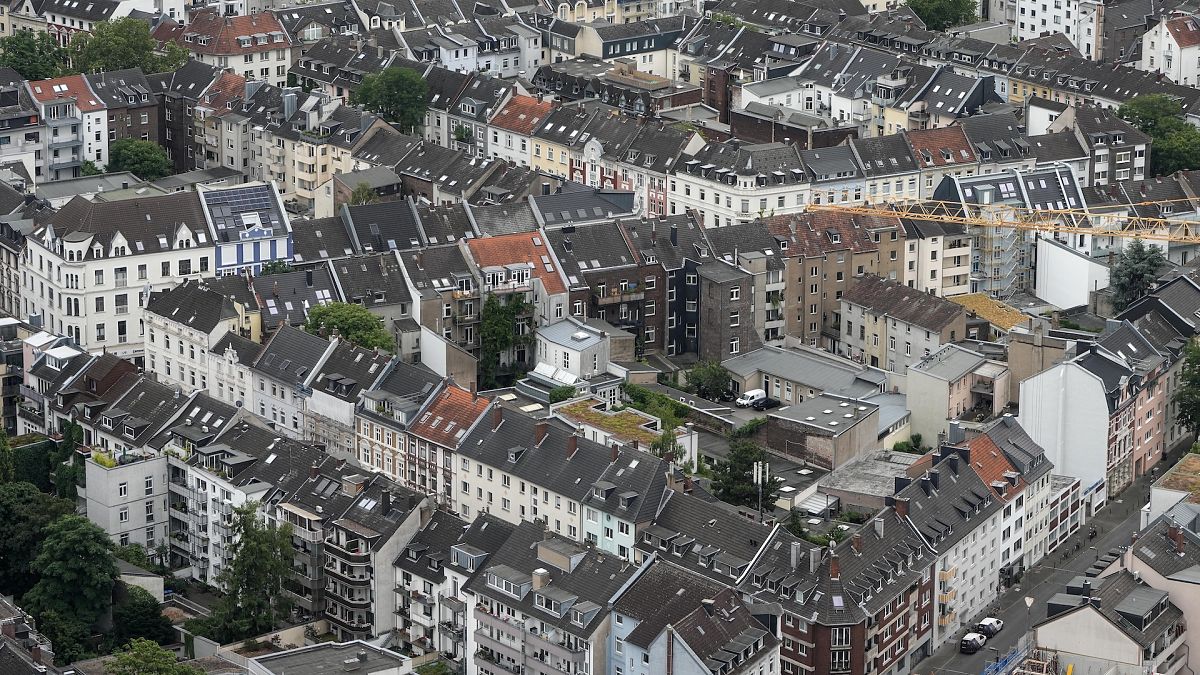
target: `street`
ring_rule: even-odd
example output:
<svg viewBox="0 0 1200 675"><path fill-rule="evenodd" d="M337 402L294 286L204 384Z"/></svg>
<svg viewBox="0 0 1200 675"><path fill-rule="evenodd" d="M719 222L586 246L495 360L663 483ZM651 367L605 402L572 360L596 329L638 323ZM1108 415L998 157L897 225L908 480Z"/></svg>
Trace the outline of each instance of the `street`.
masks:
<svg viewBox="0 0 1200 675"><path fill-rule="evenodd" d="M978 675L983 672L987 664L1008 653L1031 626L1045 617L1045 606L1048 599L1065 588L1070 579L1084 573L1096 559L1114 547L1128 545L1134 532L1139 530L1140 508L1144 503L1151 482L1149 474L1138 479L1099 513L1082 526L1079 533L1063 546L1070 546L1072 541L1083 540L1080 550L1064 561L1061 548L1051 552L1039 563L1026 572L1020 583L1002 594L998 602L999 608L990 610L987 615L1003 619L1005 627L1000 634L988 640L986 647L975 654L958 654L958 644L961 633L946 643L930 658L915 666L914 671L920 673L956 673L962 675ZM1190 444L1183 444L1172 450L1160 464L1160 473L1176 462ZM1099 531L1096 539L1088 541L1087 530L1093 526ZM1027 610L1026 596L1034 597L1032 608ZM975 623L985 616L972 617Z"/></svg>

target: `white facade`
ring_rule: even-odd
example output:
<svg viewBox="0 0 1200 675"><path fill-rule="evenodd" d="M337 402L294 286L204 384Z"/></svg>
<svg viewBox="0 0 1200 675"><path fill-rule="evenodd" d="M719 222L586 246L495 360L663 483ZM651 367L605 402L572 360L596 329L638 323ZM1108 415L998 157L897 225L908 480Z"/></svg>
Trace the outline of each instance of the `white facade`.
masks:
<svg viewBox="0 0 1200 675"><path fill-rule="evenodd" d="M1109 284L1109 268L1105 261L1087 256L1053 240L1043 237L1037 240L1037 262L1034 293L1051 305L1065 309L1088 304L1090 293L1107 288Z"/></svg>
<svg viewBox="0 0 1200 675"><path fill-rule="evenodd" d="M936 574L935 594L940 598L949 597L953 602L951 611L936 610L933 643L933 648L958 637L961 629L965 628L993 602L998 595L999 561L1000 556L1001 512L995 512L985 520L979 521L971 532L963 537L948 550L940 554L935 566Z"/></svg>
<svg viewBox="0 0 1200 675"><path fill-rule="evenodd" d="M1194 86L1200 83L1200 19L1191 16L1177 17L1164 16L1142 36L1141 61L1136 65L1141 70L1163 74L1176 83Z"/></svg>
<svg viewBox="0 0 1200 675"><path fill-rule="evenodd" d="M709 180L698 174L679 171L666 179L669 186L667 194L668 210L669 215L681 214L692 208L696 210L704 227L719 227L753 220L761 215L782 215L804 212L809 197L810 185L806 183L769 183L763 186L756 185L755 176L738 176L735 185Z"/></svg>
<svg viewBox="0 0 1200 675"><path fill-rule="evenodd" d="M582 505L575 500L506 473L502 467L493 467L481 462L461 457L461 465L456 473L457 481L457 503L459 515L468 520L485 511L507 522L518 524L538 518L545 519L547 529L577 541L582 541Z"/></svg>
<svg viewBox="0 0 1200 675"><path fill-rule="evenodd" d="M923 236L910 237L906 242L903 282L908 286L929 294L946 297L970 293L971 237L965 234L953 235Z"/></svg>

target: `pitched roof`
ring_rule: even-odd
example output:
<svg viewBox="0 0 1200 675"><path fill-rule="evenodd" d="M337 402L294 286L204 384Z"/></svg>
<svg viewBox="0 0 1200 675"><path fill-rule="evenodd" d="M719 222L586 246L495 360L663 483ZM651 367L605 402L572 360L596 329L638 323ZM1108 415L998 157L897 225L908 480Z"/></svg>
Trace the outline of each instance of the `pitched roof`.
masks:
<svg viewBox="0 0 1200 675"><path fill-rule="evenodd" d="M649 647L652 642L666 626L675 624L701 605L702 601L715 597L726 586L677 566L668 561L657 561L629 587L614 606L614 611L638 622L637 627L624 637L625 641L644 649Z"/></svg>
<svg viewBox="0 0 1200 675"><path fill-rule="evenodd" d="M960 317L965 316L965 311L961 306L942 298L921 292L908 286L868 274L859 278L843 296L844 300L933 331L940 331Z"/></svg>
<svg viewBox="0 0 1200 675"><path fill-rule="evenodd" d="M317 368L330 347L330 341L284 324L269 339L253 365L254 370L290 385L304 384L308 382L313 370Z"/></svg>
<svg viewBox="0 0 1200 675"><path fill-rule="evenodd" d="M545 117L552 109L553 103L536 97L518 94L513 96L495 115L489 123L493 126L525 136L531 135Z"/></svg>
<svg viewBox="0 0 1200 675"><path fill-rule="evenodd" d="M232 332L227 332L210 349L211 353L222 356L230 349L234 350L238 364L247 367L252 366L255 360L263 348L261 344Z"/></svg>
<svg viewBox="0 0 1200 675"><path fill-rule="evenodd" d="M56 236L68 241L84 241L91 237L93 244L100 243L106 250L118 234L128 243L128 255L134 255L175 249L178 231L182 227L188 231L191 240L201 245L208 243L208 225L196 193L182 192L172 194L111 202L92 202L80 196L74 198L34 230L34 236L43 236L47 227L52 227ZM84 254L88 260L94 256L90 247Z"/></svg>
<svg viewBox="0 0 1200 675"><path fill-rule="evenodd" d="M293 261L297 263L305 263L351 256L355 253L354 246L340 218L336 217L314 219L300 223L293 229L292 237L293 251Z"/></svg>
<svg viewBox="0 0 1200 675"><path fill-rule="evenodd" d="M662 550L670 553L675 563L693 572L722 583L732 585L748 571L749 565L768 540L772 531L771 527L753 521L739 514L732 505L721 502L708 502L696 496L667 490L662 505L652 524L645 529L645 533L636 546L647 554Z"/></svg>
<svg viewBox="0 0 1200 675"><path fill-rule="evenodd" d="M445 579L445 565L449 560L451 546L458 542L463 535L468 523L451 513L439 510L434 512L428 523L417 532L394 562L393 565L419 578L433 581L439 583Z"/></svg>
<svg viewBox="0 0 1200 675"><path fill-rule="evenodd" d="M430 402L419 419L412 423L410 430L412 434L445 448L457 448L459 442L470 428L480 419L488 408L490 400L486 398L477 396L466 390L456 386L447 386Z"/></svg>
<svg viewBox="0 0 1200 675"><path fill-rule="evenodd" d="M177 70L165 73L149 75L148 79L152 88L156 93L177 95L193 99L198 98L219 76L223 71L215 66L193 59L190 60Z"/></svg>
<svg viewBox="0 0 1200 675"><path fill-rule="evenodd" d="M83 75L100 102L110 108L119 108L137 106L152 106L157 104L157 100L152 94L151 85L145 74L138 68L134 68Z"/></svg>
<svg viewBox="0 0 1200 675"><path fill-rule="evenodd" d="M942 166L960 163L972 163L978 160L963 127L956 125L932 129L910 130L902 132L916 156L918 165L922 167Z"/></svg>
<svg viewBox="0 0 1200 675"><path fill-rule="evenodd" d="M385 367L392 358L390 354L360 347L344 339L339 339L319 368L317 377L312 381L313 391L321 391L348 402L357 402L359 393L365 389L370 389L385 373Z"/></svg>
<svg viewBox="0 0 1200 675"><path fill-rule="evenodd" d="M188 26L170 38L184 48L198 53L218 55L244 54L291 48L291 42L278 19L272 12L260 12L248 15L222 16L212 10L203 10L192 14ZM201 42L201 37L207 38L207 42ZM165 21L164 26L171 23Z"/></svg>
<svg viewBox="0 0 1200 675"><path fill-rule="evenodd" d="M567 291L558 270L557 259L537 234L522 233L470 239L467 244L474 260L480 268L491 267L502 267L527 262L533 276L541 280L549 294L561 294Z"/></svg>
<svg viewBox="0 0 1200 675"><path fill-rule="evenodd" d="M1166 21L1166 27L1169 32L1176 43L1181 49L1200 45L1200 28L1195 17L1188 16L1174 18Z"/></svg>
<svg viewBox="0 0 1200 675"><path fill-rule="evenodd" d="M346 301L364 306L370 309L375 309L412 302L408 287L395 252L388 252L340 259L329 263L342 296Z"/></svg>
<svg viewBox="0 0 1200 675"><path fill-rule="evenodd" d="M265 330L270 330L281 323L300 327L307 321L309 310L313 307L345 300L339 292L328 266L316 266L308 268L276 273L251 279L257 305L261 308L261 319Z"/></svg>
<svg viewBox="0 0 1200 675"><path fill-rule="evenodd" d="M970 451L970 466L997 496L1004 501L1010 501L1028 485L1024 477L1019 474L993 439L985 433L969 439L965 444Z"/></svg>
<svg viewBox="0 0 1200 675"><path fill-rule="evenodd" d="M77 108L82 112L91 112L106 109L102 99L94 92L84 76L80 75L69 75L63 77L45 80L31 81L28 85L35 99L40 102L46 103L65 98L75 98Z"/></svg>
<svg viewBox="0 0 1200 675"><path fill-rule="evenodd" d="M201 280L186 279L183 283L173 288L152 294L146 305L145 310L192 329L207 333L211 332L221 321L239 316L232 300L221 293L208 288Z"/></svg>
<svg viewBox="0 0 1200 675"><path fill-rule="evenodd" d="M769 232L779 240L788 242L787 250L780 253L786 257L814 257L837 251L849 251L855 254L879 250L879 243L875 241L875 233L895 231L899 234L904 231L898 218L892 217L856 215L842 212L821 210L799 214L767 216L764 220Z"/></svg>

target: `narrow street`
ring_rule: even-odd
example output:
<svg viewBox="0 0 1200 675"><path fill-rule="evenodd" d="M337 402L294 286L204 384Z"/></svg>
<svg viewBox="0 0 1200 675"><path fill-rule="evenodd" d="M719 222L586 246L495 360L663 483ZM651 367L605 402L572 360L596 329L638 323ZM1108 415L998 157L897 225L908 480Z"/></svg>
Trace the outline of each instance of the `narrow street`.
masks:
<svg viewBox="0 0 1200 675"><path fill-rule="evenodd" d="M974 654L958 654L958 643L961 633L946 643L931 657L915 667L915 672L932 674L947 673L962 675L980 675L989 663L1008 653L1031 626L1045 617L1045 606L1048 599L1065 588L1068 581L1088 569L1096 559L1114 547L1128 545L1134 532L1139 530L1140 507L1145 503L1151 481L1147 475L1140 478L1081 528L1081 532L1063 546L1071 546L1073 541L1082 540L1081 549L1064 561L1061 550L1050 552L1043 561L1026 572L1021 582L1000 596L997 608L987 614L1001 619L1006 625L1000 634L990 639L984 649ZM1185 443L1173 449L1160 465L1160 473L1174 464L1191 443ZM1087 540L1087 529L1094 526L1099 532L1094 540ZM1032 608L1027 609L1025 597L1034 597ZM973 621L982 620L982 616L973 617Z"/></svg>

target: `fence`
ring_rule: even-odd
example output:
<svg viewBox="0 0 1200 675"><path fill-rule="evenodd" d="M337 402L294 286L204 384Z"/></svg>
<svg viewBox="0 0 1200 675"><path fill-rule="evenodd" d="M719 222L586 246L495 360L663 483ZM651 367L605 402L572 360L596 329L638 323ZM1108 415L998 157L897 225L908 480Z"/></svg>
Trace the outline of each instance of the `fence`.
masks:
<svg viewBox="0 0 1200 675"><path fill-rule="evenodd" d="M1030 651L1032 640L1030 634L1025 634L1018 640L1018 644L1007 653L985 667L981 675L1008 675L1024 662Z"/></svg>

